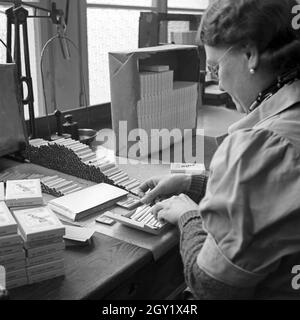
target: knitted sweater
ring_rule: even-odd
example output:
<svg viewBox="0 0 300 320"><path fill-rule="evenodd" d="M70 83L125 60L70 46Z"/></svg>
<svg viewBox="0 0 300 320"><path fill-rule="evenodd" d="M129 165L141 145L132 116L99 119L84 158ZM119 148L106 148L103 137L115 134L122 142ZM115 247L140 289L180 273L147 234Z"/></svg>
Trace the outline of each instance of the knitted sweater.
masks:
<svg viewBox="0 0 300 320"><path fill-rule="evenodd" d="M179 222L179 228L181 236L180 243L180 250L184 266L184 270L185 280L195 299L208 299L212 300L219 299L244 299L251 298L254 292L249 292L249 289L244 289L232 287L216 280L199 268L197 264L197 258L207 237L207 233L203 229L200 211L191 211L182 216ZM199 203L205 194L208 178L208 174L206 173L202 175L193 176L191 185L187 195L196 202Z"/></svg>

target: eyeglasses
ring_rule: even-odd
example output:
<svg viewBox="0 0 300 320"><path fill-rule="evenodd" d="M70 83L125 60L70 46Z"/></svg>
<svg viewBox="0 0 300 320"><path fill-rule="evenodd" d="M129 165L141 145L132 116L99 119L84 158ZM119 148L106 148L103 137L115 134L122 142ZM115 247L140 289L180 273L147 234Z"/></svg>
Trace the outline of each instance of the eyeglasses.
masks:
<svg viewBox="0 0 300 320"><path fill-rule="evenodd" d="M229 52L233 49L233 46L230 46L217 61L216 63L212 64L207 63L207 68L208 72L211 76L211 78L215 80L219 80L219 68L220 64L224 59Z"/></svg>

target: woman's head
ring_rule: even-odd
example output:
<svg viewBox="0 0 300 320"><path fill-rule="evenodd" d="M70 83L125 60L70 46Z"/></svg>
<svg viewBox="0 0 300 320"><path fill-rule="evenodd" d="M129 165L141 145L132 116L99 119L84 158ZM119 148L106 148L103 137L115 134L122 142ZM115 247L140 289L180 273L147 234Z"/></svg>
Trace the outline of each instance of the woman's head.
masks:
<svg viewBox="0 0 300 320"><path fill-rule="evenodd" d="M278 75L296 67L300 64L300 43L297 32L292 28L292 7L298 3L294 0L214 0L204 15L199 30L199 40L206 48L208 64L219 65L220 87L229 93L241 111L247 111L249 106L260 92L273 82Z"/></svg>

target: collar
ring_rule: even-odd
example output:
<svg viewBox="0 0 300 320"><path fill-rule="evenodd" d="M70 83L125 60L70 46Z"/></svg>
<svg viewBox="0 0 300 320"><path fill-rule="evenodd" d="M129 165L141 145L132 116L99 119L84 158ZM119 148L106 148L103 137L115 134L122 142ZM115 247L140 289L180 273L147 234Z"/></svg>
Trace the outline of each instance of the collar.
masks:
<svg viewBox="0 0 300 320"><path fill-rule="evenodd" d="M300 101L300 79L290 84L285 86L275 94L267 100L262 103L259 107L236 123L229 127L228 132L230 134L238 130L243 129L248 129L252 128L259 123L264 121L288 109L298 102Z"/></svg>

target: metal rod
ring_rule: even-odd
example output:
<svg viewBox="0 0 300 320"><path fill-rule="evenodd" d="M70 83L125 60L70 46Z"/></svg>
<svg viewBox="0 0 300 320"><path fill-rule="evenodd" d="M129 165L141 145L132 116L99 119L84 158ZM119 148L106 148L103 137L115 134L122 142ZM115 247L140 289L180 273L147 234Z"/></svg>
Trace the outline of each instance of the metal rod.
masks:
<svg viewBox="0 0 300 320"><path fill-rule="evenodd" d="M28 40L28 35L27 20L25 20L23 24L23 34L24 52L25 68L26 78L25 76L27 86L28 94L28 96L26 102L24 102L28 104L30 119L31 134L31 138L36 138L36 128L35 121L34 102L33 87L31 74L30 65L29 45Z"/></svg>
<svg viewBox="0 0 300 320"><path fill-rule="evenodd" d="M7 61L8 63L12 63L12 19L11 15L12 13L12 9L8 9L6 12L7 18L7 38L6 42L7 48Z"/></svg>

